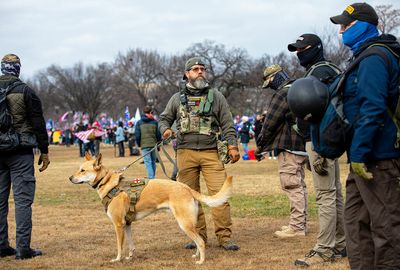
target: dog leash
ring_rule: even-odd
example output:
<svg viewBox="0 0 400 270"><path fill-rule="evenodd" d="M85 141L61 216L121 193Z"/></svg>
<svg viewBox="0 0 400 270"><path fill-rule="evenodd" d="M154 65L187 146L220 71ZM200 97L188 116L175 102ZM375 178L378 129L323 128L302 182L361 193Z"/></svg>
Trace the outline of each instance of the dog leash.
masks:
<svg viewBox="0 0 400 270"><path fill-rule="evenodd" d="M129 164L123 167L117 171L114 172L119 173L121 173L125 171L132 165L146 156L150 154L154 151L156 151L156 156L162 169L164 173L167 177L168 178L172 180L172 178L167 175L165 167L159 153L158 152L158 148L162 148L163 152L167 158L173 165L174 166L176 166L175 162L167 152L164 147L164 144L168 144L171 140L176 138L172 136L159 142L147 153L138 158Z"/></svg>

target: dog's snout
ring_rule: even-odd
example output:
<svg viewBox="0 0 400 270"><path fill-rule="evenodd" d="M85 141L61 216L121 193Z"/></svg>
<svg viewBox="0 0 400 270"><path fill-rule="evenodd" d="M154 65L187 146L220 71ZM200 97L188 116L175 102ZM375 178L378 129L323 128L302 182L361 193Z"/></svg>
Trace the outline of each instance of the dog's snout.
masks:
<svg viewBox="0 0 400 270"><path fill-rule="evenodd" d="M70 176L69 179L72 183L73 180L73 176Z"/></svg>

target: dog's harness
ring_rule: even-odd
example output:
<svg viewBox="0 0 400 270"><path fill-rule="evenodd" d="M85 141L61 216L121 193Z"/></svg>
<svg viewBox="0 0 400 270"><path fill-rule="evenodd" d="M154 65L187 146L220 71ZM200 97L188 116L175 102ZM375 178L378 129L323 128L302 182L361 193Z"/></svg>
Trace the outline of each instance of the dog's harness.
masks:
<svg viewBox="0 0 400 270"><path fill-rule="evenodd" d="M112 200L121 192L126 192L130 199L130 203L128 212L125 217L125 219L128 224L132 223L135 219L135 208L136 204L140 197L141 192L148 183L150 179L137 179L129 180L121 179L118 185L110 190L107 194L102 200L102 203L105 208L106 213L108 208L108 207Z"/></svg>

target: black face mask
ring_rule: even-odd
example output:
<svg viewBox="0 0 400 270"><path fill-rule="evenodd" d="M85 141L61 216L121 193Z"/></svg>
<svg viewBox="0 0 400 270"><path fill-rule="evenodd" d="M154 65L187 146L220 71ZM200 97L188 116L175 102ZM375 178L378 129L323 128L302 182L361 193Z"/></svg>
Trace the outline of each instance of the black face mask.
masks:
<svg viewBox="0 0 400 270"><path fill-rule="evenodd" d="M269 87L272 89L277 90L281 87L281 86L289 77L286 72L282 71L280 71L274 75L274 79L272 80L268 86Z"/></svg>
<svg viewBox="0 0 400 270"><path fill-rule="evenodd" d="M313 64L315 63L323 60L323 50L322 45L318 45L297 53L297 56L299 60L301 66L307 68Z"/></svg>

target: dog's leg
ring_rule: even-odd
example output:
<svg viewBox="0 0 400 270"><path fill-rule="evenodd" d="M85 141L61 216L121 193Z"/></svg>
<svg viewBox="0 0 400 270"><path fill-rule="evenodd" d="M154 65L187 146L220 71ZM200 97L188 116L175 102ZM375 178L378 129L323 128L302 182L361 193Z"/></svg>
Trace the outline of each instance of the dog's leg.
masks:
<svg viewBox="0 0 400 270"><path fill-rule="evenodd" d="M183 204L178 206L170 206L171 210L175 217L180 227L196 244L197 248L196 252L192 257L196 257L200 256L199 260L196 261L196 264L202 264L205 259L205 243L201 236L200 236L196 230L197 215L198 211L197 206L197 202L192 201L192 203L188 202L187 204Z"/></svg>
<svg viewBox="0 0 400 270"><path fill-rule="evenodd" d="M121 260L122 254L122 250L124 239L124 226L126 225L119 223L121 222L115 222L113 221L117 239L117 247L118 253L116 258L111 260L111 262L116 262Z"/></svg>
<svg viewBox="0 0 400 270"><path fill-rule="evenodd" d="M133 257L133 253L135 249L134 241L133 240L131 228L131 224L126 224L124 228L125 234L125 238L128 243L129 253L128 257L125 257L127 260L132 258Z"/></svg>

